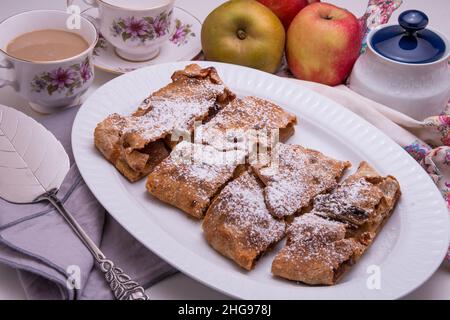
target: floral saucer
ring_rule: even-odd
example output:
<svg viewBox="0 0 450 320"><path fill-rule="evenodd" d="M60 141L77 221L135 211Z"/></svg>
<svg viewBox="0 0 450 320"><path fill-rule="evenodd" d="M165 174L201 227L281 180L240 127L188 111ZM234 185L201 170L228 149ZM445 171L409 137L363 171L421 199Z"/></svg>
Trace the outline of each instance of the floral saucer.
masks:
<svg viewBox="0 0 450 320"><path fill-rule="evenodd" d="M104 71L118 74L122 74L133 71L137 69L151 65L168 62L191 60L197 56L202 51L200 38L201 28L201 22L195 17L183 9L176 7L174 9L174 19L175 27L172 35L168 41L162 45L159 55L152 60L141 62L134 62L125 60L121 58L116 54L113 46L100 34L98 42L94 50L94 65L98 68ZM89 17L97 18L98 13L97 8L92 8L85 11L85 14Z"/></svg>

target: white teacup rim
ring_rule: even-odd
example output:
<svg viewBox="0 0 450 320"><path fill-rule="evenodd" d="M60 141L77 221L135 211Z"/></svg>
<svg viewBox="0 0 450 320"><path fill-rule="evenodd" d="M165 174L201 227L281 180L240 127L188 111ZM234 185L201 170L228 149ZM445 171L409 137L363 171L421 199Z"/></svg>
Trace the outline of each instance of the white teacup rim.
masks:
<svg viewBox="0 0 450 320"><path fill-rule="evenodd" d="M34 64L40 64L44 65L49 64L47 65L58 63L64 63L79 58L94 49L97 44L99 39L99 35L97 29L93 23L88 19L80 15L80 18L93 28L95 32L95 38L89 46L89 47L82 52L78 54L68 58L58 60L44 61L35 61L18 58L10 54L0 46L0 52L7 56L11 59L17 61ZM42 12L55 13L62 13L67 14L67 12L62 10L50 9L38 9L36 10L30 10L21 12L17 14L12 15L0 21L0 28L6 22L11 19L25 14ZM31 33L34 30L30 30Z"/></svg>
<svg viewBox="0 0 450 320"><path fill-rule="evenodd" d="M118 9L133 11L139 12L142 11L146 11L150 10L159 9L168 5L176 1L172 0L164 0L166 1L162 4L151 7L143 8L134 8L116 5L106 2L108 1L102 0L95 0L93 1L97 1L105 5L113 8Z"/></svg>

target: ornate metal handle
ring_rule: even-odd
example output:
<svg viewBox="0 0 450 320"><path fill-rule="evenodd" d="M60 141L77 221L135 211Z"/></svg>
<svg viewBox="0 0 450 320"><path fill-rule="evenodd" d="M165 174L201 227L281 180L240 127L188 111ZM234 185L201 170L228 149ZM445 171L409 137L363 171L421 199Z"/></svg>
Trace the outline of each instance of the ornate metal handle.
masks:
<svg viewBox="0 0 450 320"><path fill-rule="evenodd" d="M38 202L46 200L50 202L64 218L76 234L89 250L94 257L105 277L116 299L121 300L149 300L149 297L145 293L144 288L134 281L110 260L108 260L97 246L90 238L74 218L66 209L63 204L56 195L58 190L54 189L38 197L36 200Z"/></svg>
<svg viewBox="0 0 450 320"><path fill-rule="evenodd" d="M109 283L110 287L113 292L116 299L119 300L149 300L149 298L146 294L144 288L134 281L126 274L120 268L116 267L112 261L105 258L99 261L98 260L101 270L104 272L106 281Z"/></svg>

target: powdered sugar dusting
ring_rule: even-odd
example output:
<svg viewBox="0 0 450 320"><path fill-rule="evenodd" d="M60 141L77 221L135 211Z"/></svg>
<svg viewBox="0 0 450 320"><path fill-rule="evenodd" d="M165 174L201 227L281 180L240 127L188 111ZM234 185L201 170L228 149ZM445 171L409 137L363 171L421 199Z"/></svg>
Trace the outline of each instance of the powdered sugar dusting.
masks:
<svg viewBox="0 0 450 320"><path fill-rule="evenodd" d="M185 131L189 131L193 129L194 121L203 118L207 115L209 110L214 104L215 100L192 100L177 98L175 99L168 99L160 98L152 100L152 110L142 116L138 117L133 116L129 120L129 124L124 133L130 132L137 133L145 140L149 141L153 141L166 136L175 130Z"/></svg>
<svg viewBox="0 0 450 320"><path fill-rule="evenodd" d="M245 153L238 151L221 152L209 146L194 144L183 141L176 146L169 157L164 160L163 165L177 167L177 178L182 177L185 183L191 183L197 185L204 183L214 183L218 181L228 180L232 175L237 165L245 161Z"/></svg>
<svg viewBox="0 0 450 320"><path fill-rule="evenodd" d="M343 183L330 194L318 195L314 200L314 211L319 213L321 215L329 216L335 219L350 221L355 224L361 224L366 221L374 211L382 196L381 192L372 184L363 178L360 178L355 181L349 179Z"/></svg>
<svg viewBox="0 0 450 320"><path fill-rule="evenodd" d="M270 135L270 130L276 130L287 127L288 125L296 122L296 117L288 113L278 106L265 100L253 97L236 98L226 106L212 119L202 127L200 131L196 132L196 141L200 141L216 147L222 150L239 149L252 149L252 144L256 144L256 132L266 130L266 135Z"/></svg>
<svg viewBox="0 0 450 320"><path fill-rule="evenodd" d="M283 174L276 177L269 183L265 191L265 195L270 206L278 216L288 215L296 212L300 208L304 206L306 202L305 197L306 185L288 174Z"/></svg>
<svg viewBox="0 0 450 320"><path fill-rule="evenodd" d="M309 204L314 196L336 186L336 181L342 174L347 165L345 162L338 161L325 156L319 152L306 149L297 145L288 145L279 143L274 151L278 154L275 160L279 160L276 167L266 167L258 170L260 174L266 182L265 196L269 207L274 215L279 217L291 215Z"/></svg>
<svg viewBox="0 0 450 320"><path fill-rule="evenodd" d="M212 83L208 80L189 79L180 84L172 83L165 88L144 100L135 115L124 117L125 123L121 128L124 135L130 133L138 134L140 138L148 142L152 142L165 137L170 134L175 130L190 133L194 126L194 122L197 120L201 121L209 115L210 110L214 108L216 104L217 97L223 95L226 89L224 85Z"/></svg>
<svg viewBox="0 0 450 320"><path fill-rule="evenodd" d="M300 259L305 263L316 261L321 261L331 268L335 268L339 263L345 260L348 255L345 251L337 250L336 246L336 242L345 238L345 225L342 223L328 220L317 216L311 213L306 214L296 218L287 230L288 236L288 244L283 250L283 254L286 258L293 259Z"/></svg>
<svg viewBox="0 0 450 320"><path fill-rule="evenodd" d="M221 192L215 207L210 214L221 214L225 215L225 222L228 227L235 229L237 233L243 235L248 244L261 250L265 250L270 245L278 241L283 237L285 229L285 223L273 218L267 209L264 201L263 190L259 185L255 177L246 172L237 179L229 183Z"/></svg>

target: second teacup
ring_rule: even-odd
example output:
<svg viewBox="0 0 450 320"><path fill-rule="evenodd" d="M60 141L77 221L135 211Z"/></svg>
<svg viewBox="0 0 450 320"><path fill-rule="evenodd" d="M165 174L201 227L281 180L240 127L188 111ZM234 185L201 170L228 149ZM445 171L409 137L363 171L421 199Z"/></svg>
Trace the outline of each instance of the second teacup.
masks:
<svg viewBox="0 0 450 320"><path fill-rule="evenodd" d="M173 15L172 14L175 0L84 0L85 3L98 8L99 12L99 16L97 23L100 32L115 48L117 55L126 60L135 61L146 61L155 58L159 53L160 48L163 43L169 39L173 28ZM67 4L72 4L75 0L70 0Z"/></svg>

